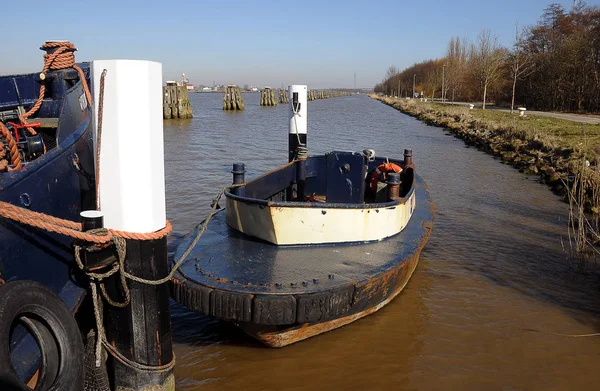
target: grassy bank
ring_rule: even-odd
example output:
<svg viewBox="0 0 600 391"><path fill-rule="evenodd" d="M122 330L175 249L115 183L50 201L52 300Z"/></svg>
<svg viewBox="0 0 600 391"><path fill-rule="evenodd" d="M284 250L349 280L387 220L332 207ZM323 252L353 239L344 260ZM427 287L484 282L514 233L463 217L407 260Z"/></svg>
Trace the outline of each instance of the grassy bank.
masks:
<svg viewBox="0 0 600 391"><path fill-rule="evenodd" d="M499 157L506 163L514 166L524 173L540 176L540 180L565 197L565 200L573 199L582 200L575 205L589 214L596 227L600 216L600 125L582 124L570 121L533 115L523 117L505 112L478 109L470 110L466 107L440 104L371 95L371 97L429 124L446 128L468 144Z"/></svg>

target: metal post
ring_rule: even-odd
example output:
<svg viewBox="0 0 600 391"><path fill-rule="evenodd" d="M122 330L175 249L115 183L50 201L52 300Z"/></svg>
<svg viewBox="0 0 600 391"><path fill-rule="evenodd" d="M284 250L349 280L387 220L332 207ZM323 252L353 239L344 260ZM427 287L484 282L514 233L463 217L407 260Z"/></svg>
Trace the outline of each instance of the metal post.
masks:
<svg viewBox="0 0 600 391"><path fill-rule="evenodd" d="M410 149L405 149L404 152L404 163L405 167L411 166L412 164L412 150Z"/></svg>
<svg viewBox="0 0 600 391"><path fill-rule="evenodd" d="M414 74L413 79L413 93L412 98L416 97L415 96L415 86L416 78L416 74Z"/></svg>
<svg viewBox="0 0 600 391"><path fill-rule="evenodd" d="M289 105L289 161L291 162L296 158L298 147L306 147L307 143L307 85L290 85L288 89Z"/></svg>
<svg viewBox="0 0 600 391"><path fill-rule="evenodd" d="M245 174L246 172L244 163L234 163L233 168L231 172L233 175L233 185L241 185L245 183ZM245 193L245 186L240 186L233 189L234 194L244 197Z"/></svg>
<svg viewBox="0 0 600 391"><path fill-rule="evenodd" d="M389 201L394 201L400 198L400 188L401 178L399 173L392 172L387 174L387 178L388 196Z"/></svg>

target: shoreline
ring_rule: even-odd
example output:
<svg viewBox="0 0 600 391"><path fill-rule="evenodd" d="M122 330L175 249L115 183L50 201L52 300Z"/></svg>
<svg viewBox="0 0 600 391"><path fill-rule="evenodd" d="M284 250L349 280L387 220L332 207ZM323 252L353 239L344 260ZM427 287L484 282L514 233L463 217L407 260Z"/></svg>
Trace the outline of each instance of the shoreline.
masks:
<svg viewBox="0 0 600 391"><path fill-rule="evenodd" d="M592 214L597 219L600 212L600 151L593 142L588 142L583 126L593 133L591 139L600 134L600 126L576 124L581 127L583 136L576 137L564 136L546 131L542 127L526 122L536 118L532 114L522 118L516 115L498 120L484 117L482 110L473 111L465 107L451 107L440 104L386 97L369 94L370 97L428 124L444 128L466 143L501 159L506 164L510 164L524 174L539 176L540 181L568 202L568 190L565 185L572 187L574 177L581 175L586 184L585 211ZM555 121L560 127L560 120L546 119Z"/></svg>

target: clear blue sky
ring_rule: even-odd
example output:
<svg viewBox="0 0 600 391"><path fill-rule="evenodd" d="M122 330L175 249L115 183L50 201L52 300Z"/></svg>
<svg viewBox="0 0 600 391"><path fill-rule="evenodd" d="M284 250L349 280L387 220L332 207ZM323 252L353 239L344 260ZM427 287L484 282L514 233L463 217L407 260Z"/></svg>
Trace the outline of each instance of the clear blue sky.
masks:
<svg viewBox="0 0 600 391"><path fill-rule="evenodd" d="M425 59L443 56L450 37L457 36L474 39L482 29L488 28L498 35L501 43L510 45L517 21L520 25L534 24L553 0L508 0L486 1L479 0L361 1L291 1L287 0L271 1L160 1L150 0L60 1L16 1L3 1L0 41L0 74L36 71L42 67L42 52L37 49L45 40L64 39L74 42L79 50L76 55L78 61L115 58L147 59L162 62L165 80L178 79L184 71L194 84L249 84L257 86L301 83L313 88L338 87L352 87L356 71L358 87L371 87L381 80L387 68L392 64L401 69ZM570 10L573 0L557 1Z"/></svg>

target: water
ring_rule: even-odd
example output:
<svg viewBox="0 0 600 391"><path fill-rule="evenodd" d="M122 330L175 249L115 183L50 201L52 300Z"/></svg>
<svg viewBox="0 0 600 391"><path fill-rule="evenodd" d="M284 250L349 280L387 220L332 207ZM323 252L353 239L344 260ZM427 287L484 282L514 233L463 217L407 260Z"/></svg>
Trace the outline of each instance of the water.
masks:
<svg viewBox="0 0 600 391"><path fill-rule="evenodd" d="M559 334L586 334L600 331L600 282L596 274L576 272L562 249L568 245L566 230L568 207L533 178L526 176L436 128L425 125L389 107L363 95L308 102L309 147L312 153L323 153L331 149L350 150L375 149L379 156L401 156L403 148L413 148L416 168L430 186L436 210L433 232L414 275L404 291L383 310L345 327L282 349L271 349L263 347L231 325L173 305L172 312L178 390L269 389L307 390L316 389L371 389L554 390L597 389L600 360L600 337L569 337ZM287 107L259 108L257 94L245 94L246 111L236 114L221 111L221 94L191 94L194 120L165 122L165 147L167 186L167 214L175 229L170 238L172 251L179 238L205 217L219 188L231 181L231 162L245 162L251 178L286 161L287 155Z"/></svg>

